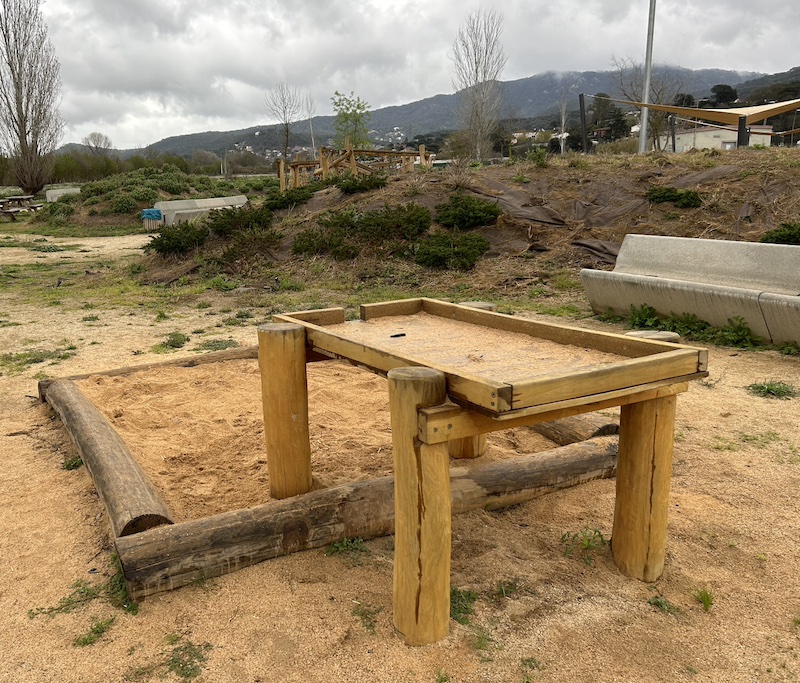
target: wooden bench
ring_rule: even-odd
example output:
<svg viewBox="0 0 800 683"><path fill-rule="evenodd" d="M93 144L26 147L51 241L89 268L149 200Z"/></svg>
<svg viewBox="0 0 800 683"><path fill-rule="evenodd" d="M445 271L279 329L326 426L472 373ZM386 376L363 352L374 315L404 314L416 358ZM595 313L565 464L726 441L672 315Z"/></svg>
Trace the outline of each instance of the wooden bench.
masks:
<svg viewBox="0 0 800 683"><path fill-rule="evenodd" d="M628 316L631 306L649 305L663 316L690 313L717 327L724 327L732 317L741 317L756 336L773 343L800 342L800 246L630 234L625 237L613 271L581 270L581 281L595 313L611 312Z"/></svg>
<svg viewBox="0 0 800 683"><path fill-rule="evenodd" d="M16 214L20 212L22 209L15 207L10 207L4 206L0 210L0 214L9 217L12 221L16 221Z"/></svg>

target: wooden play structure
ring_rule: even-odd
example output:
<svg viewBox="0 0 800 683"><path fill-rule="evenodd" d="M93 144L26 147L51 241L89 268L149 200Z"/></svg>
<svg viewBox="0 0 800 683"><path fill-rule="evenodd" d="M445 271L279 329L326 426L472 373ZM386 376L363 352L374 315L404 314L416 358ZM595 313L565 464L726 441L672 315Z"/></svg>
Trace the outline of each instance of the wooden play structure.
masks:
<svg viewBox="0 0 800 683"><path fill-rule="evenodd" d="M114 431L69 379L40 382L40 394L61 416L93 478L109 513L115 544L129 592L137 600L202 579L221 575L282 554L326 545L344 538L395 534L394 623L408 645L434 643L449 631L450 515L473 509L493 509L516 504L570 485L617 474L612 557L622 573L646 581L656 580L663 570L676 396L687 389L689 380L706 376L707 352L693 347L551 324L500 314L479 306L451 304L429 298L361 305L360 320L345 321L345 309L337 308L285 314L258 328L259 346L148 366L187 365L259 357L270 494L277 501L173 525L165 505ZM395 475L311 491L306 362L341 359L388 377ZM545 452L467 468L458 466L459 459L480 457L488 432L529 425L563 446ZM618 447L616 424L588 413L621 405ZM116 375L137 372L136 367L109 372Z"/></svg>
<svg viewBox="0 0 800 683"><path fill-rule="evenodd" d="M306 184L313 178L319 178L325 181L331 174L348 173L352 175L395 172L404 173L412 173L416 163L425 168L430 168L434 157L427 152L424 145L420 145L418 151L370 150L354 149L346 141L344 151L321 146L318 150L318 158L314 160L298 160L286 164L283 159L278 159L278 172L281 193L288 188L299 187ZM289 177L287 182L287 169Z"/></svg>

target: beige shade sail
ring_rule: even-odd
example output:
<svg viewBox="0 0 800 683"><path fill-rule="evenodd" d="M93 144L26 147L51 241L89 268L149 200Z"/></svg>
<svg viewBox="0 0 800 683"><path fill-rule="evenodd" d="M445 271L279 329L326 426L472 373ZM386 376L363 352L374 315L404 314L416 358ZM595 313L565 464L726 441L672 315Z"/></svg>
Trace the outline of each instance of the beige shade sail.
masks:
<svg viewBox="0 0 800 683"><path fill-rule="evenodd" d="M696 108L636 102L609 98L612 101L638 107L646 107L655 110L734 126L738 126L739 118L744 116L748 125L762 121L770 117L800 108L800 99L796 99L777 103L747 107L724 109L716 109Z"/></svg>

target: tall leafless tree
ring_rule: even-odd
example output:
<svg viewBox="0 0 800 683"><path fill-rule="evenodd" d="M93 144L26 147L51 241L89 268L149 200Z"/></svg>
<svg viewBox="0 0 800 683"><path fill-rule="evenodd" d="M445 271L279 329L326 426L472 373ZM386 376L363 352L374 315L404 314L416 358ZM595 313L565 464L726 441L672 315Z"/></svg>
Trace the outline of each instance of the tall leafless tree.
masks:
<svg viewBox="0 0 800 683"><path fill-rule="evenodd" d="M630 58L613 58L618 89L621 96L628 101L641 102L643 97L644 79L644 64L635 61ZM664 68L654 67L651 75L649 103L672 105L677 95L683 91L685 85L677 72ZM648 116L648 134L652 141L654 149L661 150L662 137L666 136L668 125L668 113L651 110Z"/></svg>
<svg viewBox="0 0 800 683"><path fill-rule="evenodd" d="M503 16L493 11L478 10L467 15L454 41L452 59L454 66L453 84L461 99L460 108L462 123L469 133L475 157L481 161L490 150L490 137L498 121L501 104L501 89L498 81L507 60L501 43Z"/></svg>
<svg viewBox="0 0 800 683"><path fill-rule="evenodd" d="M93 154L99 156L107 156L113 145L111 139L105 134L98 132L92 132L82 140L83 145L89 148L89 151Z"/></svg>
<svg viewBox="0 0 800 683"><path fill-rule="evenodd" d="M303 107L305 115L308 120L309 124L311 138L312 154L315 160L317 157L317 153L313 125L313 119L315 112L315 101L313 95L308 92L303 98Z"/></svg>
<svg viewBox="0 0 800 683"><path fill-rule="evenodd" d="M34 194L42 189L51 176L53 165L52 155L63 132L63 121L59 111L61 92L60 65L51 42L40 10L41 0L0 0L0 134L12 160L12 170L21 189L28 194Z"/></svg>
<svg viewBox="0 0 800 683"><path fill-rule="evenodd" d="M265 100L265 106L268 113L278 120L283 136L283 157L285 161L289 162L289 145L292 128L292 124L297 120L301 107L301 94L297 88L281 81L276 87L266 93Z"/></svg>

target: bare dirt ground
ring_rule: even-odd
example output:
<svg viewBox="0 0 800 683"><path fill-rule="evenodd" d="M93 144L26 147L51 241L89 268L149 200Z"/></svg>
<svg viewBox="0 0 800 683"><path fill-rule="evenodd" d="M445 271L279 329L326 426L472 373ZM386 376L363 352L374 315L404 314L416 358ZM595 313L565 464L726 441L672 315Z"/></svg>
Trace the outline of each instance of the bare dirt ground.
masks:
<svg viewBox="0 0 800 683"><path fill-rule="evenodd" d="M113 573L108 521L85 466L68 472L62 464L76 452L55 414L36 397L36 372L64 376L165 359L151 350L174 327L191 331L225 315L186 305L169 308L170 322L156 322L152 311L111 305L86 311L74 306L41 306L0 291L0 354L74 346L73 355L50 366L48 361L0 376L0 629L3 645L0 680L13 683L178 680L262 683L273 681L450 681L455 682L610 681L794 681L800 679L800 586L797 542L800 517L800 401L755 398L745 386L774 379L800 387L800 360L774 352L710 348L710 377L679 397L666 566L662 579L650 585L618 573L607 544L591 552L591 565L563 552L562 534L588 529L610 536L614 501L614 480L597 481L498 512L470 512L453 519L452 586L478 593L469 624L452 623L449 637L435 645L409 649L393 630L391 611L392 542L389 537L364 543L367 551L351 558L313 549L146 600L133 616L98 598L54 614L29 615L30 610L57 606L80 580L97 587ZM260 447L256 374L252 366L211 377L229 385L237 399L217 402L217 391L190 392L172 377L154 376L122 387L119 399L97 395L104 410L127 412L137 403L142 416L169 424L170 436L143 457L172 458L192 450L192 440L206 442L206 478L198 471L174 484L173 502L185 517L249 503L258 493L265 466ZM317 427L314 447L320 464L318 485L384 473L389 459L385 387L381 379L336 363L315 365L310 380ZM223 452L238 442L243 486L215 485ZM539 436L520 431L494 440L496 450L531 452L548 446ZM96 623L114 618L98 642L80 648L73 643ZM218 333L243 344L255 344L255 327L247 323ZM622 332L622 326L584 319L575 325ZM701 589L714 595L707 612L694 596ZM194 354L191 344L167 357ZM184 403L174 407L169 397L180 394ZM201 416L199 429L185 417Z"/></svg>

